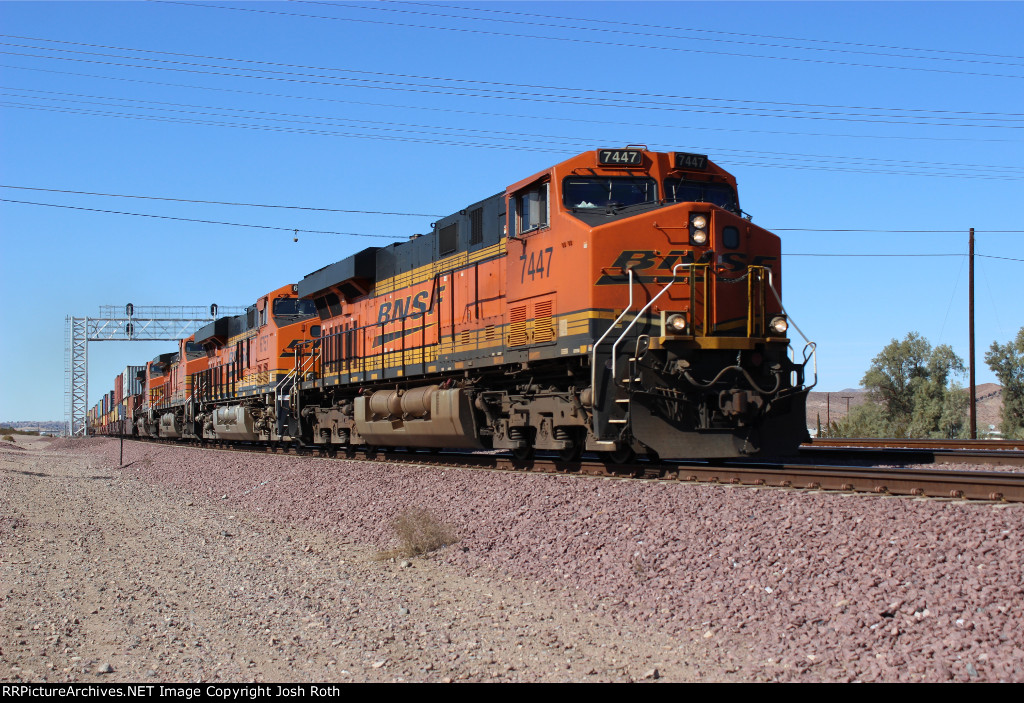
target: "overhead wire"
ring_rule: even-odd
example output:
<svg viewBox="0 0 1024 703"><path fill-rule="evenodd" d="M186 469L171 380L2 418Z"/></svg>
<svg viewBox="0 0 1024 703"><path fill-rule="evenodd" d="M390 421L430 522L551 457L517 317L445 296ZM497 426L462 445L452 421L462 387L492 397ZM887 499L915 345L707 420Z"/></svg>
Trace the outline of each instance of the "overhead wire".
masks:
<svg viewBox="0 0 1024 703"><path fill-rule="evenodd" d="M150 65L64 56L49 56L2 50L0 54L39 59L76 62L135 69L167 71L360 89L511 101L669 112L685 112L689 114L715 115L873 124L984 129L1024 129L1024 116L1012 113L1002 117L985 117L981 119L1000 124L961 122L976 117L913 115L913 119L902 119L896 116L878 114L788 110L735 106L727 110L704 105L689 103L544 93L509 93L503 88L481 88L462 86L456 91L450 86L366 78L227 66L172 60L101 54L44 47L30 47L36 50L71 53L171 65ZM316 68L311 70L350 72L346 69ZM445 78L422 78L440 82L454 82ZM2 46L26 47L8 42L0 42Z"/></svg>
<svg viewBox="0 0 1024 703"><path fill-rule="evenodd" d="M914 66L882 65L830 60L804 57L751 54L674 46L657 46L619 42L600 41L575 37L557 37L495 31L464 27L448 27L433 25L424 25L359 18L287 12L249 7L232 7L205 3L201 4L188 3L175 0L148 0L160 4L183 5L187 7L224 10L337 21L352 22L417 29L423 29L520 39L530 39L605 46L630 49L644 49L748 58L801 62L815 64L891 70L918 71L945 74L1017 79L1024 79L1024 75L989 73Z"/></svg>
<svg viewBox="0 0 1024 703"><path fill-rule="evenodd" d="M374 131L372 133L330 130L321 128L245 123L189 117L144 115L114 111L43 105L29 105L0 101L0 106L75 115L120 118L154 122L216 127L378 141L387 141L497 150L519 151L528 146L533 153L547 153L567 155L580 152L579 145L539 145L528 140L517 141L504 137L489 135L471 135L456 139L459 135L427 130L413 130L374 126L357 128ZM885 168L867 165L857 168L850 165L818 163L789 163L784 166L788 170L807 170L866 174L875 176L886 175L913 176L967 180L1019 180L1019 174L1002 172L984 173L947 171L898 170L894 167ZM730 167L779 168L780 162L769 163L719 160L719 163ZM669 145L665 150L678 150ZM216 117L228 116L207 114ZM479 141L489 139L498 141Z"/></svg>
<svg viewBox="0 0 1024 703"><path fill-rule="evenodd" d="M457 6L426 2L403 0L377 0L378 3L406 5L413 5L419 7L434 7L484 13L536 17L612 25L616 27L627 26L731 36L827 44L858 47L906 51L924 51L936 53L1015 59L1024 61L1024 56L985 53L946 49L938 49L922 47L904 47L803 37L795 37L759 34L691 27L678 27L631 22L618 18L611 20L583 17L566 17L488 8ZM314 4L336 4L323 2Z"/></svg>
<svg viewBox="0 0 1024 703"><path fill-rule="evenodd" d="M117 194L50 188L21 186L6 184L0 184L0 188L94 196L139 199L185 203L284 209L321 212L425 217L441 217L440 215L419 213L345 209L257 203L219 201L142 195Z"/></svg>
<svg viewBox="0 0 1024 703"><path fill-rule="evenodd" d="M982 58L962 58L951 56L924 56L828 47L790 45L749 40L755 37L762 39L783 39L778 37L747 34L748 39L732 39L713 36L681 36L651 32L638 32L622 28L637 25L627 22L603 22L607 24L613 24L614 28L585 27L578 25L557 25L532 21L455 15L397 8L383 7L379 4L365 5L317 0L287 0L291 3L407 14L474 21L485 21L591 32L599 32L664 39L725 43L762 48L779 48L795 50L855 54L880 57L967 63L1002 66L1023 67L1020 62L1024 57L987 55L962 52L966 56L985 56L989 58L1015 59L1017 61L993 61ZM513 13L519 16L553 19L576 22L587 21L582 18L561 17L528 13ZM414 3L391 3L396 4L410 4L420 7L429 6L483 13L489 11L478 8L464 8ZM692 28L668 27L657 27L663 30L669 29L681 32L698 32ZM897 51L930 51L925 49L885 47ZM787 37L786 41L807 41ZM651 28L657 25L644 25Z"/></svg>
<svg viewBox="0 0 1024 703"><path fill-rule="evenodd" d="M382 130L391 127L414 128L414 132L429 130L429 134L447 134L441 130L467 133L494 139L523 143L520 137L532 140L555 140L563 145L578 144L589 146L602 140L598 138L516 132L396 122L274 112L268 111L127 98L99 96L15 88L15 92L47 95L38 99L122 108L127 107L135 109L135 105L112 105L100 101L138 103L145 109L223 117L218 113L175 110L170 108L193 108L243 114L227 116L245 119L255 119L335 126L339 123L369 130ZM980 176L995 178L1001 175L1015 176L1023 173L1020 167L999 165L928 162L868 157L776 152L762 152L751 150L727 149L719 150L714 147L690 146L690 149L703 149L718 153L740 155L746 158L769 160L768 166L775 167L784 162L802 163L809 160L820 165L822 160L843 166L872 164L871 173L881 172L874 164L882 164L889 168L925 168L939 173L926 175L945 175L944 171L957 169L961 171L947 175L962 175L963 171L979 171ZM8 106L32 108L36 106L8 102ZM71 100L67 98L90 98L90 100ZM760 166L748 161L746 165ZM606 144L615 140L605 139ZM55 98L50 95L67 96ZM7 88L0 86L0 91Z"/></svg>
<svg viewBox="0 0 1024 703"><path fill-rule="evenodd" d="M632 121L624 122L542 115L536 113L522 114L489 112L422 105L400 105L314 96L305 96L263 92L211 86L195 85L136 79L119 76L107 76L85 73L0 64L0 68L82 77L145 85L152 85L267 97L273 97L394 109L411 109L452 114L552 121L650 128L679 129L679 125L660 125ZM821 137L907 141L970 142L985 142L994 143L1016 141L1001 138L943 137L913 135L853 134L732 128L702 125L688 125L686 129L692 131L709 131L748 134L766 134L786 136L817 136Z"/></svg>
<svg viewBox="0 0 1024 703"><path fill-rule="evenodd" d="M153 214L121 211L88 207L0 198L0 202L91 212L102 214L140 217L216 225L281 231L377 238L401 241L401 236L300 228L289 226L276 226ZM783 253L782 256L811 257L923 258L938 257L963 257L969 255L962 253L859 253ZM964 230L886 230L890 232L929 233L962 233ZM974 254L979 257L1024 262L1024 259L981 254ZM975 233L998 232L1024 233L1019 231L1003 230L982 230L975 228ZM877 232L882 230L842 230L850 232ZM778 228L773 231L785 231L785 228ZM212 202L210 201L184 201L188 202ZM134 197L117 195L111 197ZM824 232L836 230L818 230Z"/></svg>
<svg viewBox="0 0 1024 703"><path fill-rule="evenodd" d="M815 108L825 115L886 118L897 116L825 111L832 110L891 112L920 119L987 119L1004 122L1024 122L1024 113L1014 113L933 109L929 108L880 106L859 106L783 101L775 101L613 90L474 79L446 76L434 76L266 61L262 60L167 51L16 35L0 34L4 38L134 53L242 64L247 68L261 73L381 83L403 86L445 88L450 86L427 86L383 79L403 79L457 84L468 90L505 94L510 88L516 90L515 97L524 95L523 89L535 91L559 91L559 93L525 93L529 97L579 98L594 101L664 105L666 100L683 100L727 103L735 110L771 110L777 112L817 112L809 110L792 110L792 108ZM157 58L151 58L18 44L13 42L0 42L1 45L19 48L160 63L237 71L239 67ZM273 70L256 66L349 74L360 78L307 74L292 70ZM691 105L683 103L682 107L709 108L709 105ZM160 68L159 66L129 65L139 68ZM734 104L758 106L754 108L743 108ZM28 55L35 58L68 58ZM491 86L484 89L471 86ZM16 52L0 52L20 55Z"/></svg>
<svg viewBox="0 0 1024 703"><path fill-rule="evenodd" d="M824 228L772 228L772 231L782 231L828 233L922 233L926 234L949 233L967 233L970 228L966 228L941 230L931 229L846 229ZM974 228L975 233L1005 233L1024 234L1024 230L990 230Z"/></svg>
<svg viewBox="0 0 1024 703"><path fill-rule="evenodd" d="M388 239L393 241L401 238L396 236L366 233L360 233L310 229L230 222L162 215L130 212L48 203L0 198L0 202L93 212L98 213L140 217L216 225L293 232L379 238Z"/></svg>

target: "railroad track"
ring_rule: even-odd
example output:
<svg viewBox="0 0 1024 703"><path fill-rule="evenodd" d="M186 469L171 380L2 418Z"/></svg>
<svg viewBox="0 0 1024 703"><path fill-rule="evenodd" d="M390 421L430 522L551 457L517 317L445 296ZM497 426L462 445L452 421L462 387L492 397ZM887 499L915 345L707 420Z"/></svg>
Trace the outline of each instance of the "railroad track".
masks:
<svg viewBox="0 0 1024 703"><path fill-rule="evenodd" d="M462 452L381 451L368 455L361 453L340 454L320 448L285 445L273 448L257 445L206 442L202 447L213 449L345 458L433 467L542 473L734 485L971 500L996 501L1011 503L1024 502L1024 473L819 465L771 461L673 462L644 462L632 464L613 465L599 459L586 457L577 462L565 462L542 456L523 462L506 455ZM144 440L180 446L180 443Z"/></svg>
<svg viewBox="0 0 1024 703"><path fill-rule="evenodd" d="M919 439L817 439L800 447L800 457L852 461L869 461L873 463L927 464L936 463L972 463L1024 467L1024 442L995 440L941 440Z"/></svg>
<svg viewBox="0 0 1024 703"><path fill-rule="evenodd" d="M869 438L837 438L833 439L814 439L802 447L884 448L903 448L936 450L940 449L947 450L1024 451L1024 441L1012 440L980 440L964 439L952 440L887 438L883 439Z"/></svg>

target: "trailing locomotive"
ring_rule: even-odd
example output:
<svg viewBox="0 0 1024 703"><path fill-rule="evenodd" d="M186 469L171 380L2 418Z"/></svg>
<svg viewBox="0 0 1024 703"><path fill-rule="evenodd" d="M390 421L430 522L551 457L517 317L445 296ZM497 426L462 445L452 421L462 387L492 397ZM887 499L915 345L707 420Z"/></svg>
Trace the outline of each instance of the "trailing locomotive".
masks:
<svg viewBox="0 0 1024 703"><path fill-rule="evenodd" d="M261 300L292 299L293 318L268 320L263 307L246 315L218 320L194 336L206 353L206 369L184 371L188 381L179 394L163 390L163 411L187 421L170 429L190 438L303 443L333 449L404 447L498 448L525 460L536 450L553 451L569 462L585 451L598 452L615 463L637 456L720 458L792 451L805 437L806 368L814 354L811 343L794 359L787 335L789 324L781 302L780 240L741 215L734 177L699 154L651 152L642 147L586 151L434 223L431 233L380 248L370 247L319 270ZM252 341L272 330L276 353L269 367L253 362Z"/></svg>

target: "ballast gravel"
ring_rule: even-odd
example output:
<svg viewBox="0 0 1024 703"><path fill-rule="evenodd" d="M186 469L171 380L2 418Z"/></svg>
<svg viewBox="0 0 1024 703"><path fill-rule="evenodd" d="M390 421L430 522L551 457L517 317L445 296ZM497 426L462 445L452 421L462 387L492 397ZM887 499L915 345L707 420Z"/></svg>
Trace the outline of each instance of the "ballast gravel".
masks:
<svg viewBox="0 0 1024 703"><path fill-rule="evenodd" d="M118 580L108 611L147 597L132 618L146 622L147 639L113 647L127 656L113 662L113 673L91 674L109 659L54 662L75 624L44 622L57 640L38 644L27 621L13 638L0 634L1 657L0 678L25 677L25 665L52 676L181 676L206 680L481 680L1024 681L1024 506L659 482L491 472L219 451L126 442L123 468L118 468L117 441L40 442L30 453L5 453L0 485L0 553L4 557L1 623L7 630L14 611L42 618L53 598L54 577L16 560L34 515L20 506L32 470L11 471L16 462L60 465L69 477L83 461L125 496L121 528L131 533L123 543L76 544L67 534L62 567L69 575L76 550L86 550L76 568L102 571L104 560L131 557L130 585ZM403 512L421 506L455 529L461 540L424 558L376 561L372 555L396 547L392 521ZM197 614L206 595L224 604L221 615ZM160 506L141 515L126 498ZM67 584L65 600L84 597ZM285 581L265 575L285 570ZM75 488L91 485L79 476Z"/></svg>

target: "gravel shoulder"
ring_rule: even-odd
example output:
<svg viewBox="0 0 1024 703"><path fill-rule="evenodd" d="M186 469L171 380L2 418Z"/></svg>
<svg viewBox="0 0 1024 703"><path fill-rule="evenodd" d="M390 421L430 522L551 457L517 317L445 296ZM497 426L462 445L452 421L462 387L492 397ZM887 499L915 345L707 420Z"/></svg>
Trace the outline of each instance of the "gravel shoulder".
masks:
<svg viewBox="0 0 1024 703"><path fill-rule="evenodd" d="M611 621L552 588L479 569L468 571L430 558L381 559L377 549L354 543L331 532L285 523L220 499L141 480L132 470L113 469L107 455L51 450L45 441L0 453L0 681L230 681L629 681L657 676L679 681L703 679L697 656L678 642Z"/></svg>
<svg viewBox="0 0 1024 703"><path fill-rule="evenodd" d="M20 447L0 451L0 680L237 681L516 681L741 680L776 681L1024 681L1024 506L469 471L226 452L125 442L125 468L119 468L116 440L21 442ZM395 545L391 523L403 510L423 505L460 533L459 543L404 565L378 556Z"/></svg>

